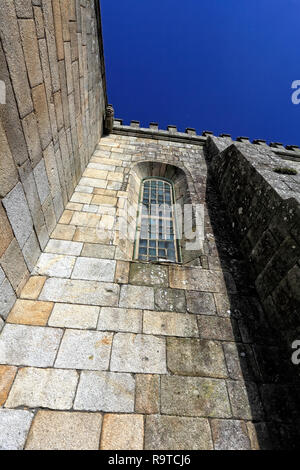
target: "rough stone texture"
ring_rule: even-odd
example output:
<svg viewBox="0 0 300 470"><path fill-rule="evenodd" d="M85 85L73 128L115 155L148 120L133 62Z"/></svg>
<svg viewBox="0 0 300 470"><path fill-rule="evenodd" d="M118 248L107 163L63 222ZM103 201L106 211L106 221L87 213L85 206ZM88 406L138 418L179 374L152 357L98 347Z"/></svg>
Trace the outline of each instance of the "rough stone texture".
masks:
<svg viewBox="0 0 300 470"><path fill-rule="evenodd" d="M24 287L22 291L20 296L22 299L35 300L37 299L43 287L46 280L46 276L31 276Z"/></svg>
<svg viewBox="0 0 300 470"><path fill-rule="evenodd" d="M232 323L234 321L226 318L222 318L214 316L203 316L198 316L198 322L200 334L200 337L206 339L212 339L232 341L235 339L234 330Z"/></svg>
<svg viewBox="0 0 300 470"><path fill-rule="evenodd" d="M38 411L30 431L26 444L26 450L98 450L99 446L102 420L101 414L93 413L60 412L45 411Z"/></svg>
<svg viewBox="0 0 300 470"><path fill-rule="evenodd" d="M5 279L2 283L0 287L0 315L5 319L7 318L8 314L13 306L16 300L16 296L14 291L11 285L7 279Z"/></svg>
<svg viewBox="0 0 300 470"><path fill-rule="evenodd" d="M0 260L0 263L7 277L16 292L21 283L22 284L29 274L28 270L23 258L22 253L15 238L11 243L7 249L5 253Z"/></svg>
<svg viewBox="0 0 300 470"><path fill-rule="evenodd" d="M145 311L143 321L143 333L157 335L175 336L188 337L198 337L198 332L197 321L195 317L189 315L169 312L157 312Z"/></svg>
<svg viewBox="0 0 300 470"><path fill-rule="evenodd" d="M195 339L175 338L167 338L167 364L168 368L173 374L189 376L203 376L219 378L226 378L228 374L221 344L213 341L208 341Z"/></svg>
<svg viewBox="0 0 300 470"><path fill-rule="evenodd" d="M32 220L25 196L23 188L20 182L14 188L2 201L7 213L7 215L16 238L21 248L23 248L32 231L33 225Z"/></svg>
<svg viewBox="0 0 300 470"><path fill-rule="evenodd" d="M0 202L0 258L6 250L7 248L10 244L13 238L13 233L7 217L3 207L2 202Z"/></svg>
<svg viewBox="0 0 300 470"><path fill-rule="evenodd" d="M40 300L76 304L80 304L102 306L108 306L112 307L117 306L119 294L119 289L118 285L109 283L104 283L92 281L70 280L64 279L52 278L47 280L41 293Z"/></svg>
<svg viewBox="0 0 300 470"><path fill-rule="evenodd" d="M154 451L159 450L212 450L213 446L209 424L208 420L200 418L192 418L172 416L160 416L149 416L146 418L145 439L145 449Z"/></svg>
<svg viewBox="0 0 300 470"><path fill-rule="evenodd" d="M78 380L78 375L76 371L72 371L49 369L21 368L18 373L6 403L6 408L13 408L21 406L32 408L40 407L54 409L62 409L60 410L70 409L74 398Z"/></svg>
<svg viewBox="0 0 300 470"><path fill-rule="evenodd" d="M164 339L148 335L138 335L122 333L117 333L114 338L113 343L110 367L112 371L160 374L166 374L166 359L165 348L166 348Z"/></svg>
<svg viewBox="0 0 300 470"><path fill-rule="evenodd" d="M24 447L27 435L34 415L31 412L23 410L8 410L0 409L0 450L22 450Z"/></svg>
<svg viewBox="0 0 300 470"><path fill-rule="evenodd" d="M121 288L120 299L119 306L126 308L145 309L154 310L154 292L153 288L149 287L143 287L128 285L122 285Z"/></svg>
<svg viewBox="0 0 300 470"><path fill-rule="evenodd" d="M79 256L81 252L83 247L83 243L68 241L51 239L47 245L48 246L44 249L45 253L60 254L74 256Z"/></svg>
<svg viewBox="0 0 300 470"><path fill-rule="evenodd" d="M113 282L115 274L116 262L114 261L90 258L81 257L76 260L76 263L72 275L72 279L92 280L106 282Z"/></svg>
<svg viewBox="0 0 300 470"><path fill-rule="evenodd" d="M158 375L142 374L136 374L136 387L135 410L137 413L148 414L155 414L159 413L160 409L160 378Z"/></svg>
<svg viewBox="0 0 300 470"><path fill-rule="evenodd" d="M112 334L88 331L67 330L65 333L61 344L59 350L55 364L55 367L59 368L76 369L101 370L107 370L109 364L112 341Z"/></svg>
<svg viewBox="0 0 300 470"><path fill-rule="evenodd" d="M155 310L186 313L186 304L185 295L183 290L162 288L157 288L155 291ZM147 308L146 306L143 308Z"/></svg>
<svg viewBox="0 0 300 470"><path fill-rule="evenodd" d="M123 374L106 372L82 371L74 405L74 409L77 410L100 411L130 413L134 412L134 397L135 383L131 374Z"/></svg>
<svg viewBox="0 0 300 470"><path fill-rule="evenodd" d="M215 450L251 450L250 442L245 422L241 421L229 420L212 420L211 423L212 433L214 442L214 446Z"/></svg>
<svg viewBox="0 0 300 470"><path fill-rule="evenodd" d="M16 375L17 369L16 367L8 366L0 366L0 408L4 405L13 382Z"/></svg>
<svg viewBox="0 0 300 470"><path fill-rule="evenodd" d="M196 268L191 268L181 269L177 267L170 267L169 273L170 277L170 287L175 288L182 289L197 290L207 292L222 292L226 291L224 280L223 273L218 271L212 271L204 270Z"/></svg>
<svg viewBox="0 0 300 470"><path fill-rule="evenodd" d="M225 381L214 379L187 377L175 377L161 376L161 411L163 414L187 416L204 416L220 418L231 418L230 406L227 393Z"/></svg>
<svg viewBox="0 0 300 470"><path fill-rule="evenodd" d="M129 279L129 283L134 285L159 286L163 286L168 287L168 271L167 267L161 266L149 266L145 264L131 263Z"/></svg>
<svg viewBox="0 0 300 470"><path fill-rule="evenodd" d="M53 303L49 302L40 302L28 300L19 300L19 298L16 302L7 319L7 322L10 323L28 325L44 326L46 325L51 312L53 308Z"/></svg>
<svg viewBox="0 0 300 470"><path fill-rule="evenodd" d="M100 314L97 328L98 330L109 331L123 332L142 333L142 326L143 316L141 310L102 307Z"/></svg>
<svg viewBox="0 0 300 470"><path fill-rule="evenodd" d="M44 248L74 189L103 133L103 119L107 100L100 23L97 4L93 2L81 5L73 0L64 9L59 1L2 0L0 8L0 78L6 85L7 104L1 107L0 141L1 145L0 172L0 259L12 241L14 234L20 246L24 260L29 270L33 268L40 253ZM64 49L65 41L71 41L70 58L73 62L67 84L65 68L70 65L65 60ZM61 18L61 6L64 13L72 6L72 15ZM67 97L67 86L76 91L73 97ZM88 25L88 33L81 34L82 24ZM16 260L11 260L11 269L16 269ZM7 309L2 305L1 310L7 314ZM7 214L3 211L2 202Z"/></svg>
<svg viewBox="0 0 300 470"><path fill-rule="evenodd" d="M82 252L82 256L87 257L105 259L113 259L114 257L115 251L115 247L113 246L94 244L85 243Z"/></svg>
<svg viewBox="0 0 300 470"><path fill-rule="evenodd" d="M108 414L104 416L101 440L101 450L143 450L144 436L144 420L142 415L114 415Z"/></svg>
<svg viewBox="0 0 300 470"><path fill-rule="evenodd" d="M214 300L213 294L195 291L187 291L186 295L187 303L187 311L190 313L200 315L200 314L209 315L216 315L216 306Z"/></svg>
<svg viewBox="0 0 300 470"><path fill-rule="evenodd" d="M51 315L48 322L49 326L56 327L66 328L83 329L96 329L99 313L99 307L77 305L63 304L55 304Z"/></svg>
<svg viewBox="0 0 300 470"><path fill-rule="evenodd" d="M36 266L33 271L33 274L38 275L53 276L65 278L69 278L70 277L74 267L76 258L72 256L61 255L57 255L53 254L43 253L40 257L38 262Z"/></svg>
<svg viewBox="0 0 300 470"><path fill-rule="evenodd" d="M41 367L48 367L53 365L56 354L62 335L62 330L56 329L51 329L40 327L6 324L1 334L0 341L0 363L4 364L23 365Z"/></svg>

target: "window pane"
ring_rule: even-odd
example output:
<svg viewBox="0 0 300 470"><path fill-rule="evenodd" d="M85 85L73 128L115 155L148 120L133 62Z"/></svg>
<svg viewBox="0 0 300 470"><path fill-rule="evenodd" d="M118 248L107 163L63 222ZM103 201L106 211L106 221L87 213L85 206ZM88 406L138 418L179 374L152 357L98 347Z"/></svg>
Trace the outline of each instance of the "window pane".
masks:
<svg viewBox="0 0 300 470"><path fill-rule="evenodd" d="M152 178L144 181L142 186L140 203L142 206L140 210L140 240L137 240L138 246L138 259L145 261L154 261L163 260L176 262L180 259L178 254L175 234L175 217L173 205L173 189L171 184L164 180Z"/></svg>

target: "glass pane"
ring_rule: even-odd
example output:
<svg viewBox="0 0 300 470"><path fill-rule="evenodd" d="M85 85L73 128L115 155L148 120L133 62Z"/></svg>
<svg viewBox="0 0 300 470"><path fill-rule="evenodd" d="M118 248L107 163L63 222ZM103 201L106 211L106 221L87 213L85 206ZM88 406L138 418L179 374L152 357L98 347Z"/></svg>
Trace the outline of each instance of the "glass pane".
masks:
<svg viewBox="0 0 300 470"><path fill-rule="evenodd" d="M178 260L177 248L174 233L175 228L172 195L172 185L166 182L165 180L153 179L144 181L141 193L141 203L142 203L140 224L141 228L138 252L138 259L145 261L157 261L159 260L174 261Z"/></svg>

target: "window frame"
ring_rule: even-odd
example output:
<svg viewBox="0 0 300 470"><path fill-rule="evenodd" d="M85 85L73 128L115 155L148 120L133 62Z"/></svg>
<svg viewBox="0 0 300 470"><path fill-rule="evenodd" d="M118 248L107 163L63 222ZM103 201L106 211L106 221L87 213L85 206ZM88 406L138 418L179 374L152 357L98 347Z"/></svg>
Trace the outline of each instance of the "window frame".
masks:
<svg viewBox="0 0 300 470"><path fill-rule="evenodd" d="M178 237L178 230L176 213L175 206L176 203L174 186L173 182L167 178L158 176L149 176L142 179L141 181L139 193L138 206L136 222L136 229L134 245L133 258L136 262L154 263L158 264L163 263L182 264L182 259L181 248ZM154 180L166 182L170 185L171 203L171 217L164 217L160 215L156 216L148 216L149 218L153 218L159 220L172 220L174 233L174 238L175 260L159 258L158 255L156 260L145 260L139 259L139 251L141 236L141 225L142 219L144 215L142 212L143 202L143 197L145 185L145 182Z"/></svg>

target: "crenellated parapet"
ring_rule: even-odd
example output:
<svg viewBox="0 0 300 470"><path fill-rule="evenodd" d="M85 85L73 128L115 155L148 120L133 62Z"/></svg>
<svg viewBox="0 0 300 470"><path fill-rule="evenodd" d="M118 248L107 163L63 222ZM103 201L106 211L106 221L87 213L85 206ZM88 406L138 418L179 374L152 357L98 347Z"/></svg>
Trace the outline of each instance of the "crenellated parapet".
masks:
<svg viewBox="0 0 300 470"><path fill-rule="evenodd" d="M189 143L196 145L204 145L208 137L212 137L219 139L221 148L225 143L227 148L227 146L234 142L239 142L254 145L264 146L277 155L286 160L300 161L300 147L296 145L288 145L284 146L282 143L274 142L267 144L267 141L262 139L255 139L251 141L249 137L241 136L233 140L230 134L223 133L218 136L214 136L213 132L205 130L200 134L198 134L195 128L186 128L185 132L179 132L176 125L168 125L166 129L160 129L158 123L151 122L148 127L140 127L140 121L134 120L131 121L130 125L124 125L122 119L117 119L115 118L112 132L116 134L125 134L133 136L156 139L157 140L168 140L170 139L178 142Z"/></svg>

